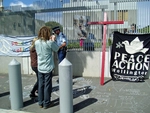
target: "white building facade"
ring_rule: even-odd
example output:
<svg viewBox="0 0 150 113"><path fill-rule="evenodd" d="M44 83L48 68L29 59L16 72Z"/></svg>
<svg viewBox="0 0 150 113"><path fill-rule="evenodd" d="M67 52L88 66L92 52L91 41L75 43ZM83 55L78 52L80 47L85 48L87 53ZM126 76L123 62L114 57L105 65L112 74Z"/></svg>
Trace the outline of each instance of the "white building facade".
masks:
<svg viewBox="0 0 150 113"><path fill-rule="evenodd" d="M106 12L108 21L115 20L114 13L115 7L114 3L110 3L109 0L93 1L95 0L71 0L71 2L69 3L64 4L63 7L87 7L87 10L66 11L63 12L63 24L65 35L66 33L70 40L71 39L77 39L76 32L74 28L74 17L78 15L79 16L86 17L86 18L85 22L87 20L91 22L101 21L105 20L104 19L103 15L105 11ZM137 24L137 2L124 2L120 3L117 3L117 16L116 20L120 20L124 21L124 24L116 25L118 31L123 32L124 29L130 29L130 25L133 23ZM98 39L102 39L102 26L100 25L90 25L87 30L87 34L91 33L94 34L95 38ZM109 34L115 30L115 25L108 25L108 34Z"/></svg>

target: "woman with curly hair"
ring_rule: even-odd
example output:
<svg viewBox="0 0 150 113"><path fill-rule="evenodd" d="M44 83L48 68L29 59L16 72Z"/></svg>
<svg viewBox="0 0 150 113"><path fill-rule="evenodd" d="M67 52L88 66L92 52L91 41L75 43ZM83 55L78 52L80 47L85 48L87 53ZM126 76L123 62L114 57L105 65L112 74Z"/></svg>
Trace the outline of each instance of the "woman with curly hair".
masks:
<svg viewBox="0 0 150 113"><path fill-rule="evenodd" d="M53 106L53 104L50 99L51 99L52 87L52 71L54 67L54 62L52 53L55 52L57 52L59 49L55 41L55 38L53 34L52 36L52 32L50 28L45 26L39 30L38 37L39 38L35 43L35 48L37 53L38 59L38 78L39 82L38 91L38 99L39 105L42 109L43 106L45 110L46 109L52 106Z"/></svg>

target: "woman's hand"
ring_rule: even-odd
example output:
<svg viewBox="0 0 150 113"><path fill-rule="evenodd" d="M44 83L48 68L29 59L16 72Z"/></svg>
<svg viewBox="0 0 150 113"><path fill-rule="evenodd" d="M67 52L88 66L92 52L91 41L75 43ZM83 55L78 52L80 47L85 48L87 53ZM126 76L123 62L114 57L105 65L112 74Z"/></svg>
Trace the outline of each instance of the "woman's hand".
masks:
<svg viewBox="0 0 150 113"><path fill-rule="evenodd" d="M50 38L51 41L55 41L56 38L55 35L52 35Z"/></svg>

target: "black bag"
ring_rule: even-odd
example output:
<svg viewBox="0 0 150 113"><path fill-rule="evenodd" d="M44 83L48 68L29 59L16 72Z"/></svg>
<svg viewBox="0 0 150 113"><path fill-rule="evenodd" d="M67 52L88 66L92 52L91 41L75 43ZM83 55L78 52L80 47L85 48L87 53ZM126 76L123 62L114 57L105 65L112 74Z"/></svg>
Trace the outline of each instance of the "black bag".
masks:
<svg viewBox="0 0 150 113"><path fill-rule="evenodd" d="M59 50L63 51L67 51L67 47L66 46L59 49Z"/></svg>

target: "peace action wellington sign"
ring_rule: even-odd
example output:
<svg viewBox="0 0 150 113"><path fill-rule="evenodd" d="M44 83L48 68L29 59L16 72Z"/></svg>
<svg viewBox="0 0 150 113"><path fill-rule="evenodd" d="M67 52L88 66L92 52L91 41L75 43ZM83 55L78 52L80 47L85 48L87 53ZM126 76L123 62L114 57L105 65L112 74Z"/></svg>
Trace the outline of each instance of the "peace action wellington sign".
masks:
<svg viewBox="0 0 150 113"><path fill-rule="evenodd" d="M106 45L106 37L107 29L107 25L112 24L124 24L124 21L107 21L107 14L105 11L104 16L104 21L96 22L88 22L89 25L103 25L103 41L102 45L103 43L102 48L102 66L101 71L100 84L103 85L104 85L104 78L105 64L105 59Z"/></svg>
<svg viewBox="0 0 150 113"><path fill-rule="evenodd" d="M113 41L111 53L110 68L110 73L112 78L114 78L114 80L126 81L139 82L143 82L148 73L149 68L150 64L150 34L124 34L115 31L113 37Z"/></svg>

